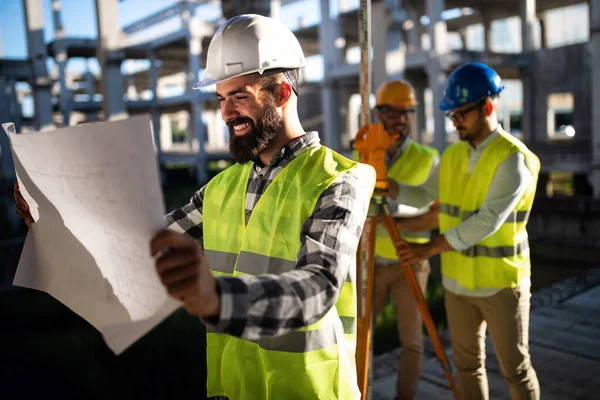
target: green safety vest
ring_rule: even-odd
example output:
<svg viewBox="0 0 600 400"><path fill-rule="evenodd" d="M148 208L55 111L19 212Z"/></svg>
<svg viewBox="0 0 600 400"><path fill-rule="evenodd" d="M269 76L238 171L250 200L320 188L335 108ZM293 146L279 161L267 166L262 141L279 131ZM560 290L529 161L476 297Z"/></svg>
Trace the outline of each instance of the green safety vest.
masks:
<svg viewBox="0 0 600 400"><path fill-rule="evenodd" d="M439 152L435 149L418 143L414 141L410 141L406 149L388 170L388 176L401 184L415 186L419 186L425 183L431 172L435 158L439 156ZM392 240L385 226L378 224L375 254L386 259L397 259L396 250ZM430 231L416 232L400 231L401 237L408 242L417 243L426 243L430 241L431 235Z"/></svg>
<svg viewBox="0 0 600 400"><path fill-rule="evenodd" d="M478 212L486 197L498 166L509 155L519 151L524 155L526 164L534 179L507 219L497 231L474 246L462 251L449 251L441 254L442 274L459 282L461 286L471 290L479 288L505 288L516 287L523 278L530 275L530 254L526 226L533 202L540 165L539 159L520 141L502 130L485 150L471 174L469 176L469 145L465 142L459 142L448 147L442 156L440 167L440 232L443 233L457 226Z"/></svg>
<svg viewBox="0 0 600 400"><path fill-rule="evenodd" d="M237 164L227 169L210 181L206 188L203 209L203 243L208 263L214 275L235 276L254 276L262 274L281 274L295 269L297 254L301 248L300 235L301 227L312 213L320 196L338 176L353 168L374 186L375 178L374 170L368 166L351 161L323 146L317 145L306 150L289 163L271 183L256 205L246 226L245 207L246 191L252 164ZM355 272L351 268L334 307L319 322L277 337L266 337L253 341L213 332L207 332L207 396L227 396L230 400L251 399L355 399L358 394L354 355L356 343L356 301ZM372 192L356 194L365 197L365 212Z"/></svg>

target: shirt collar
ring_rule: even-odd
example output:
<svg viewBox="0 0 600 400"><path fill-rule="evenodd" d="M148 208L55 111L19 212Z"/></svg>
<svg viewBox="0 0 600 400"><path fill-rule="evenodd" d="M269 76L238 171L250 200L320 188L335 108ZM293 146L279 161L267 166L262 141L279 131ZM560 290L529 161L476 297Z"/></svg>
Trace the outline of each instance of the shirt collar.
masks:
<svg viewBox="0 0 600 400"><path fill-rule="evenodd" d="M412 139L411 140L410 136L407 136L402 145L399 149L398 153L401 154L407 149Z"/></svg>
<svg viewBox="0 0 600 400"><path fill-rule="evenodd" d="M320 139L317 131L311 131L293 140L274 154L270 162L271 167L272 166L286 160L291 160L308 148L320 143ZM262 168L264 166L260 160L253 161L257 166Z"/></svg>
<svg viewBox="0 0 600 400"><path fill-rule="evenodd" d="M498 124L498 126L495 130L491 132L491 134L478 145L474 148L472 148L474 151L481 152L485 150L496 137L500 135L502 128L500 124Z"/></svg>

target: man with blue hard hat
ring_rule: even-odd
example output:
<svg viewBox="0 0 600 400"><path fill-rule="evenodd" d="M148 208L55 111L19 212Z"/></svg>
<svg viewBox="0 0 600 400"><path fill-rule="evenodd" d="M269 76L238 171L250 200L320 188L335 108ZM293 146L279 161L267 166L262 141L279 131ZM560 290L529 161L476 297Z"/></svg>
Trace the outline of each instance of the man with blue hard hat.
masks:
<svg viewBox="0 0 600 400"><path fill-rule="evenodd" d="M449 77L440 107L453 122L461 141L450 145L442 155L438 175L427 188L438 193L440 204L439 224L441 234L426 245L402 242L397 244L398 255L402 261L413 263L441 253L443 284L445 288L445 302L455 364L458 372L461 397L465 399L488 399L488 384L485 366L485 336L488 329L504 377L510 387L512 399L539 399L540 393L538 379L531 363L528 342L529 313L531 292L529 247L526 226L534 198L540 165L538 158L520 141L505 131L499 124L496 111L498 95L504 88L498 73L483 63L469 63L456 69ZM407 203L419 190L399 184L398 203Z"/></svg>

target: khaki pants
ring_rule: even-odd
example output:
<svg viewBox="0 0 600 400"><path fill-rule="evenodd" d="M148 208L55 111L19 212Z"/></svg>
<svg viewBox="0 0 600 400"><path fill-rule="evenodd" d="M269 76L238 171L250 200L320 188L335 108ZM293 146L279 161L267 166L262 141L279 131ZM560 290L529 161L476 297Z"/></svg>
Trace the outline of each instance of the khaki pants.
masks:
<svg viewBox="0 0 600 400"><path fill-rule="evenodd" d="M504 289L491 297L458 296L446 290L445 303L453 351L454 362L458 371L459 389L461 398L467 400L489 399L488 384L485 366L486 355L485 346L486 327L489 331L502 373L509 386L512 399L540 399L540 389L538 379L531 363L528 344L530 300L531 296L530 289Z"/></svg>
<svg viewBox="0 0 600 400"><path fill-rule="evenodd" d="M399 263L386 266L376 266L374 274L374 287L373 310L375 320L391 295L396 305L399 336L401 347L401 359L396 386L396 392L399 399L415 399L423 363L423 349L422 318L411 290ZM428 260L413 265L413 271L421 289L425 294L430 268Z"/></svg>

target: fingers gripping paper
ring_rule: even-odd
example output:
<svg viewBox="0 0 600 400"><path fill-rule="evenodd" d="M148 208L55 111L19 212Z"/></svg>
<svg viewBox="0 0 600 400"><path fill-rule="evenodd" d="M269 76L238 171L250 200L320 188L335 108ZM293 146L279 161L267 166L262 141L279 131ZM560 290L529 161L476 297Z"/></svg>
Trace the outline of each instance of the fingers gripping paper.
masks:
<svg viewBox="0 0 600 400"><path fill-rule="evenodd" d="M17 135L11 123L2 125L9 137L19 185L36 221L28 233L13 284L47 292L82 317L101 332L107 344L118 355L160 322L180 305L169 298L156 273L148 245L153 234L164 225L164 206L159 180L149 118L145 116L123 120L28 134Z"/></svg>

